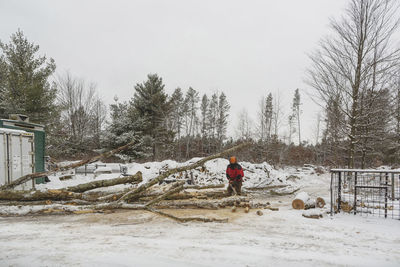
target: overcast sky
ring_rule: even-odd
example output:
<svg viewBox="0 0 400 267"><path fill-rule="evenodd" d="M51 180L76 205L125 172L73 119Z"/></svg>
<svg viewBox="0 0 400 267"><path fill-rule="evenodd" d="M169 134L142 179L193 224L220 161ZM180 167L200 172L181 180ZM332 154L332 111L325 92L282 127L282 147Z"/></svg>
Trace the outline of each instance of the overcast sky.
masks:
<svg viewBox="0 0 400 267"><path fill-rule="evenodd" d="M0 0L0 41L9 42L9 36L20 28L30 41L40 45L40 53L56 59L57 73L61 74L68 70L74 75L96 83L99 93L107 104L112 103L115 95L122 101L130 99L133 95L135 83L144 81L148 73L157 73L162 77L169 95L177 86L185 90L190 86L201 92L210 95L216 91L225 92L231 105L229 134L233 136L239 112L245 108L256 123L259 99L271 92L275 95L279 92L285 117L282 132L287 131L287 118L295 89L299 87L302 99L302 135L314 143L318 107L305 93L309 90L303 81L305 69L310 64L307 55L317 47L319 39L329 32L328 26L329 18L341 16L349 0L284 0L242 1L194 0L90 1L76 0L22 1Z"/></svg>

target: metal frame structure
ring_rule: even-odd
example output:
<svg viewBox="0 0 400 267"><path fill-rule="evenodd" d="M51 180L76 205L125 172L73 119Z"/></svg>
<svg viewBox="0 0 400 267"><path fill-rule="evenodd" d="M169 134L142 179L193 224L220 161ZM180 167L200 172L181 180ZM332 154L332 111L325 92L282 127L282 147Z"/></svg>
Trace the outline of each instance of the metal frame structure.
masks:
<svg viewBox="0 0 400 267"><path fill-rule="evenodd" d="M363 216L375 216L387 218L400 219L400 171L390 170L346 169L331 169L331 184L330 188L331 198L331 215L341 212L346 212L356 214Z"/></svg>

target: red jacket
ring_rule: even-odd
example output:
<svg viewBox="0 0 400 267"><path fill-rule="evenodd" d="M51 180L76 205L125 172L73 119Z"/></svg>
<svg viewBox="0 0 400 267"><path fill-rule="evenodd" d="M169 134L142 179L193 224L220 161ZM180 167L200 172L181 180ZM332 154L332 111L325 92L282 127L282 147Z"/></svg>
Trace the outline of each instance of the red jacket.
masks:
<svg viewBox="0 0 400 267"><path fill-rule="evenodd" d="M226 170L226 175L229 181L230 180L242 181L242 179L244 175L243 169L242 168L239 164L235 163L236 164L229 164Z"/></svg>

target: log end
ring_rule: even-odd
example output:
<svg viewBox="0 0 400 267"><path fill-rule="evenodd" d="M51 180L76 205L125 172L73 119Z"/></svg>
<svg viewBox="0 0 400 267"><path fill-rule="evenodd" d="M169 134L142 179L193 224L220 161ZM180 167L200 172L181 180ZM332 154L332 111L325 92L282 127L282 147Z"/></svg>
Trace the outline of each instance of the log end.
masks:
<svg viewBox="0 0 400 267"><path fill-rule="evenodd" d="M316 200L316 207L321 208L323 208L326 204L324 199L320 197L319 196Z"/></svg>
<svg viewBox="0 0 400 267"><path fill-rule="evenodd" d="M302 210L300 209L305 209L305 202L304 204L303 200L299 199L295 199L292 201L292 205L293 209Z"/></svg>

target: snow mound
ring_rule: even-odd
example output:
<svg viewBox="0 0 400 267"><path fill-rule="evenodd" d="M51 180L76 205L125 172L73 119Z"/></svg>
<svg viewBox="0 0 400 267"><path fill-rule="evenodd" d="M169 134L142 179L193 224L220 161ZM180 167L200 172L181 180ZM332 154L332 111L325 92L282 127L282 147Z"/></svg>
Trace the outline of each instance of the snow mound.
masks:
<svg viewBox="0 0 400 267"><path fill-rule="evenodd" d="M244 188L260 188L274 186L288 186L285 188L276 188L277 193L284 193L287 191L293 191L298 188L307 183L319 183L318 178L314 173L313 168L299 168L287 167L283 169L276 169L265 162L257 164L246 162L240 162L245 174L243 185ZM52 182L36 185L38 190L61 188L94 181L122 177L121 168L121 164L115 163L106 163L98 162L86 166L86 170L91 169L91 173L82 173L82 167L79 169L53 175L49 177ZM218 158L213 160L207 161L204 165L191 170L176 173L166 178L165 183L172 182L178 180L186 180L188 184L205 185L227 183L226 172L226 168L229 163L227 159L222 158ZM134 163L124 164L125 171L127 175L132 175L139 171L143 173L143 184L163 173L172 169L189 165L201 160L203 158L194 158L185 162L178 162L171 160L166 160L159 162ZM113 187L98 189L102 191L113 191L132 186L133 185L118 185ZM71 179L65 180L59 178L66 174L71 175Z"/></svg>

